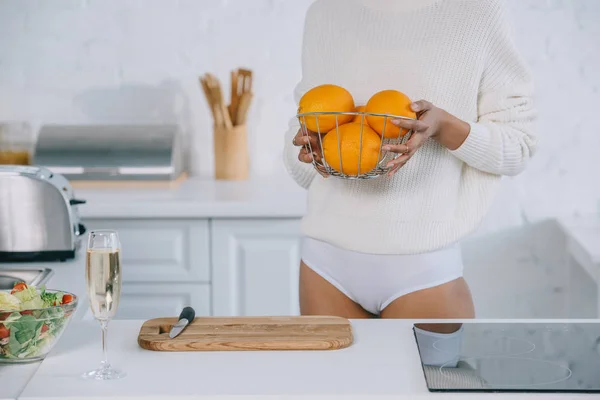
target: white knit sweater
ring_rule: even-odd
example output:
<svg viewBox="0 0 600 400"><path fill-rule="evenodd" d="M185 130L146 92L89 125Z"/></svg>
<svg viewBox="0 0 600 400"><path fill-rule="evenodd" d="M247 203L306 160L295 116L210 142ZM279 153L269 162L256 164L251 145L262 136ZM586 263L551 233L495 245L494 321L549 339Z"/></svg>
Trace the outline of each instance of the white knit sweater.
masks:
<svg viewBox="0 0 600 400"><path fill-rule="evenodd" d="M363 181L349 181L332 177L325 179L316 173L312 166L298 161L298 148L292 145L292 139L298 130L298 121L293 117L285 140L285 164L290 174L298 184L308 189L308 210L301 226L304 234L345 249L374 254L409 254L435 250L454 243L475 230L487 212L503 175L515 175L523 171L535 148L535 139L530 130L536 116L532 104L533 86L529 73L513 44L504 6L501 0L317 0L309 9L306 20L302 56L303 76L295 91L296 101L311 87L327 83L343 86L352 93L357 104L365 104L373 93L386 89L398 89L414 100L425 99L470 123L471 131L466 141L455 151L448 150L433 140L428 141L395 176Z"/></svg>

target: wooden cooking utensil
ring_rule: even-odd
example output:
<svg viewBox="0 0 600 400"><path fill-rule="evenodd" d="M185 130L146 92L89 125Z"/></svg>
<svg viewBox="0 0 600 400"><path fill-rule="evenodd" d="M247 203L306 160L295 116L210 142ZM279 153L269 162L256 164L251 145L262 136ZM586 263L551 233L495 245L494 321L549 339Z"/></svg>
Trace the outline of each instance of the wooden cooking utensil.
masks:
<svg viewBox="0 0 600 400"><path fill-rule="evenodd" d="M215 87L216 96L219 107L223 117L224 124L226 128L232 128L233 126L230 115L225 102L221 86L218 81L214 81L216 82Z"/></svg>
<svg viewBox="0 0 600 400"><path fill-rule="evenodd" d="M345 318L321 316L297 316L293 317L233 317L229 318L207 317L197 317L180 335L173 339L169 338L169 332L172 326L177 322L177 318L162 318L146 321L140 329L138 340L139 346L147 350L162 351L238 351L261 350L336 350L350 346L353 341L353 336L350 322Z"/></svg>
<svg viewBox="0 0 600 400"><path fill-rule="evenodd" d="M232 70L231 73L231 102L229 106L229 111L231 118L232 122L234 126L238 124L237 120L238 108L240 99L240 95L238 91L238 70Z"/></svg>
<svg viewBox="0 0 600 400"><path fill-rule="evenodd" d="M214 119L216 120L215 110L214 106L214 102L211 90L208 84L206 77L200 77L200 83L207 101L210 110Z"/></svg>
<svg viewBox="0 0 600 400"><path fill-rule="evenodd" d="M248 69L243 69L238 69L238 74L240 82L238 84L239 88L238 89L240 93L248 93L252 92L253 76L253 72Z"/></svg>
<svg viewBox="0 0 600 400"><path fill-rule="evenodd" d="M226 128L232 128L233 126L229 113L226 106L220 84L218 79L213 75L207 72L205 75L208 86L210 90L213 103L213 109L217 109L216 114L218 114L216 120L218 120L217 124L224 126Z"/></svg>
<svg viewBox="0 0 600 400"><path fill-rule="evenodd" d="M251 102L253 96L252 93L246 92L241 95L237 112L236 120L238 125L242 125L246 122L249 109Z"/></svg>

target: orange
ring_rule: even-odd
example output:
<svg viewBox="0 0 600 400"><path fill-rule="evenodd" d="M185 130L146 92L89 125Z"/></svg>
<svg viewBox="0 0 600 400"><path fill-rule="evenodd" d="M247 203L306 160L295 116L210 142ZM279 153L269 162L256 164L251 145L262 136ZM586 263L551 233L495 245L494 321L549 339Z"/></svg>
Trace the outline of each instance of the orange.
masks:
<svg viewBox="0 0 600 400"><path fill-rule="evenodd" d="M381 143L381 139L377 133L368 126L366 124L362 126L362 151L360 146L361 140L361 123L349 123L338 127L337 131L335 128L324 136L322 140L323 152L327 164L337 171L349 175L354 176L360 174L368 173L376 167L379 161L379 154ZM360 170L359 167L359 153L360 155ZM340 153L341 155L341 167L340 164ZM339 134L339 145L338 142L338 132Z"/></svg>
<svg viewBox="0 0 600 400"><path fill-rule="evenodd" d="M355 106L352 95L345 89L337 85L326 84L311 89L305 93L299 101L298 114L314 112L352 112ZM316 132L325 133L336 127L336 115L320 115L318 116L307 116L305 120L306 127L311 131ZM337 115L337 126L350 122L353 116L351 115ZM300 118L300 122L304 124L304 118Z"/></svg>
<svg viewBox="0 0 600 400"><path fill-rule="evenodd" d="M354 122L361 123L363 120L363 115L354 115L352 121L350 122ZM354 112L363 113L365 112L366 108L364 105L363 105L356 107L354 110ZM368 122L365 115L364 119L364 123L367 124Z"/></svg>
<svg viewBox="0 0 600 400"><path fill-rule="evenodd" d="M401 92L394 90L386 90L377 93L371 97L366 106L366 113L387 114L406 117L416 119L416 114L410 107L411 101L408 96ZM370 127L384 137L389 139L394 138L398 138L400 134L400 128L393 124L391 118L377 117L379 116L368 116L367 119ZM384 121L387 119L385 126L385 133L383 133L384 127ZM402 130L403 135L407 133L406 130Z"/></svg>

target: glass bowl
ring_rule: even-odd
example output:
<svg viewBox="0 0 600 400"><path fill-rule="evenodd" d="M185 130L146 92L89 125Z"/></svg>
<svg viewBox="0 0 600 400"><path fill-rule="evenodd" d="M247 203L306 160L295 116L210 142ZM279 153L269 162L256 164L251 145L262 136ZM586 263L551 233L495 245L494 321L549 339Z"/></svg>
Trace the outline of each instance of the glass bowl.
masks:
<svg viewBox="0 0 600 400"><path fill-rule="evenodd" d="M68 325L73 314L77 307L78 299L73 293L55 290L45 290L49 293L60 293L71 295L73 299L70 303L52 307L17 311L6 311L0 310L0 363L29 363L43 360L58 341ZM6 289L1 291L11 293Z"/></svg>

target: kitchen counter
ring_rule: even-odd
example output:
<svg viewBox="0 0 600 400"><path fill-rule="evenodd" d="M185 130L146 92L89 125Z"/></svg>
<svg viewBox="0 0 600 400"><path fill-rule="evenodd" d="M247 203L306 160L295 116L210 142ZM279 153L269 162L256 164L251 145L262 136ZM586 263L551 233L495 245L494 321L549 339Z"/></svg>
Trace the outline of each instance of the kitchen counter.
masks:
<svg viewBox="0 0 600 400"><path fill-rule="evenodd" d="M18 398L23 400L46 399L66 400L71 399L241 399L336 399L341 398L364 399L436 398L453 399L481 398L484 394L445 393L445 394L428 393L412 331L414 321L398 320L354 320L353 324L355 342L351 347L337 351L255 352L220 352L168 353L147 351L138 347L136 340L142 321L113 321L109 328L109 356L113 364L129 375L123 380L107 382L86 381L80 378L81 373L97 366L100 359L100 329L98 323L85 321L72 325L57 346L41 365ZM488 394L495 399L561 399L582 398L586 395L545 394Z"/></svg>
<svg viewBox="0 0 600 400"><path fill-rule="evenodd" d="M236 182L190 178L174 188L145 188L141 187L104 189L75 189L76 198L86 199L88 203L78 207L82 218L253 218L301 218L306 210L306 192L288 177L275 177Z"/></svg>
<svg viewBox="0 0 600 400"><path fill-rule="evenodd" d="M75 259L60 263L4 264L0 264L0 268L18 268L25 269L29 268L33 269L41 267L52 268L53 274L45 285L50 289L54 289L68 291L77 295L79 303L78 308L71 321L75 321L81 319L86 312L88 307L84 278L85 270L84 252L80 251ZM34 364L12 365L0 364L0 400L15 400L41 364L35 362Z"/></svg>

